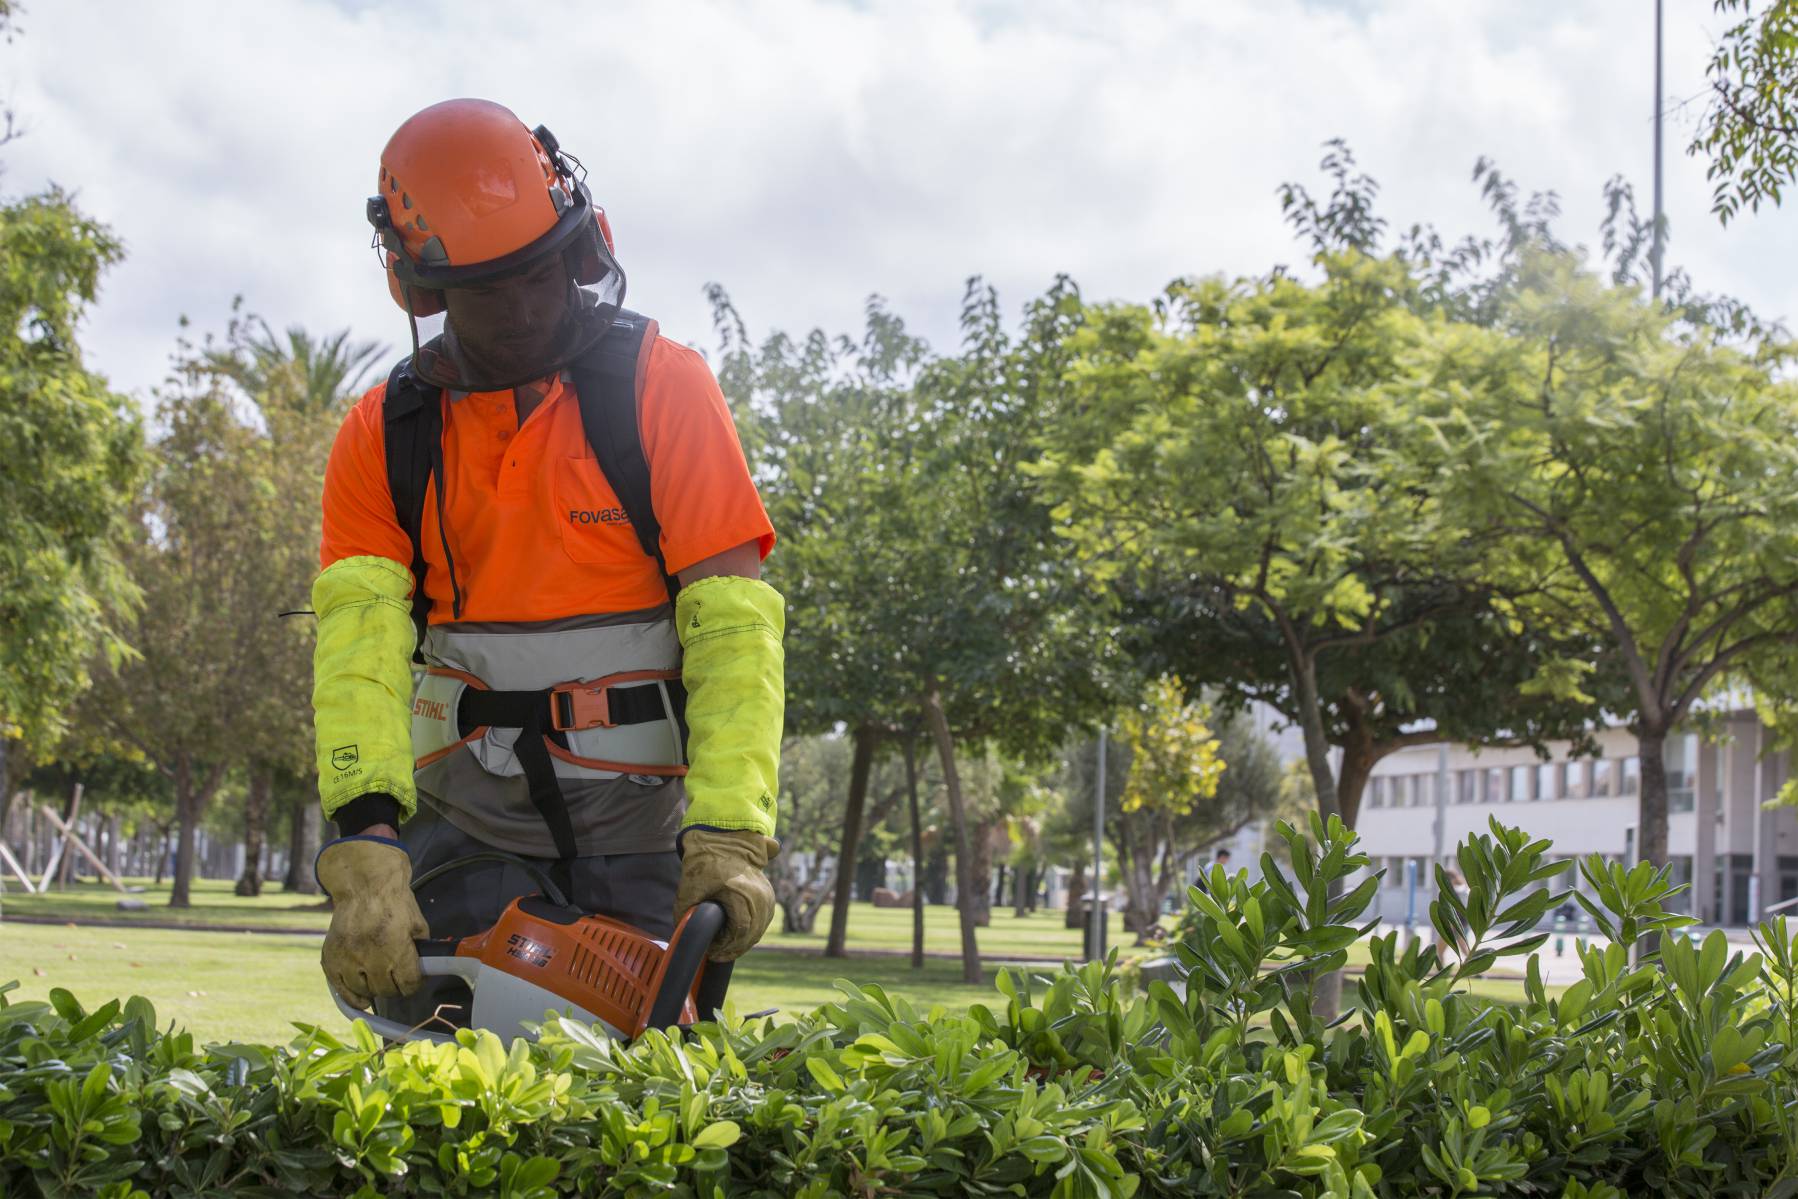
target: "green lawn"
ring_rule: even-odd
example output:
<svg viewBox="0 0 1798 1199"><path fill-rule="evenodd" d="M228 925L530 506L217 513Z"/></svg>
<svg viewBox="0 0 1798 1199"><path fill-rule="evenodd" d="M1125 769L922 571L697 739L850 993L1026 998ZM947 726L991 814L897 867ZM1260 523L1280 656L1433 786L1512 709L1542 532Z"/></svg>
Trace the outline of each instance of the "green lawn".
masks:
<svg viewBox="0 0 1798 1199"><path fill-rule="evenodd" d="M0 983L17 978L21 985L11 998L44 998L52 987L65 987L89 1006L139 993L153 1000L162 1019L182 1024L203 1040L285 1041L295 1020L341 1028L342 1019L329 999L318 965L318 939L300 935L30 925L0 922ZM998 1002L992 985L963 985L958 961L930 959L922 971L912 971L904 958L878 957L831 959L760 947L737 966L730 997L742 1013L772 1007L796 1014L836 998L835 980L846 977L860 984L875 983L925 1009L935 1005L957 1008L976 1002ZM1497 999L1520 1000L1521 982L1493 978L1476 984L1477 992Z"/></svg>
<svg viewBox="0 0 1798 1199"><path fill-rule="evenodd" d="M292 1034L291 1021L301 1020L338 1028L343 1022L326 991L318 963L319 942L311 936L29 925L0 922L0 983L16 978L22 985L10 998L44 998L52 987L65 987L90 1007L113 997L141 994L152 1000L160 1016L188 1027L204 1040L284 1041ZM990 985L977 987L961 984L959 962L933 960L914 973L904 959L872 958L838 960L759 949L738 964L730 996L741 1012L777 1007L788 1013L808 1010L837 996L833 980L844 977L881 986L926 1008L933 1004L960 1007L998 995Z"/></svg>
<svg viewBox="0 0 1798 1199"><path fill-rule="evenodd" d="M120 911L116 905L123 896L108 884L83 882L44 894L27 894L11 885L0 896L0 920L7 915L50 917L66 920L138 920L157 923L216 924L237 926L314 928L322 933L329 923L329 913L321 907L322 897L282 891L278 884L266 887L261 898L247 899L233 895L233 880L196 879L191 889L191 908L171 908L166 904L171 885L151 886L149 879L125 879L127 885L142 886L144 892L132 896L148 904L144 911Z"/></svg>
<svg viewBox="0 0 1798 1199"><path fill-rule="evenodd" d="M193 906L183 910L167 907L168 885L152 889L144 879L126 881L146 888L138 897L148 904L144 911L126 912L116 908L120 894L105 884L82 883L43 895L29 895L9 888L0 899L0 919L9 914L80 922L88 920L136 920L154 923L211 924L260 928L311 928L322 932L329 923L329 913L319 909L320 897L294 894L270 886L257 900L235 897L230 880L196 880L191 895ZM996 960L1079 956L1082 933L1064 928L1061 911L1043 911L1018 919L1007 906L993 911L991 927L978 931L981 953ZM855 903L850 914L848 940L851 950L910 951L912 915L910 909L880 909L869 903ZM930 905L926 910L926 951L960 956L959 923L954 908ZM789 935L771 931L766 942L770 947L823 949L833 907L827 906L819 912L814 933ZM1111 916L1108 944L1120 947L1125 954L1140 952L1123 932L1120 914Z"/></svg>

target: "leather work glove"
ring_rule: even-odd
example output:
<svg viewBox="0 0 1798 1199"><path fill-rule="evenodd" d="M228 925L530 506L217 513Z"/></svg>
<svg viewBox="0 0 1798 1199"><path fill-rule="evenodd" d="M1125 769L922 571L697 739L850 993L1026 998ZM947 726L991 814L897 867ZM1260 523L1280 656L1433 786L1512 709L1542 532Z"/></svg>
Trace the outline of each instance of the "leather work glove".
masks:
<svg viewBox="0 0 1798 1199"><path fill-rule="evenodd" d="M676 922L700 901L711 900L723 907L727 922L708 952L710 960L724 962L740 957L761 939L772 919L775 903L773 888L763 869L779 848L779 842L752 830L718 830L690 828L681 835L682 872L676 898L675 913Z"/></svg>
<svg viewBox="0 0 1798 1199"><path fill-rule="evenodd" d="M410 994L421 984L420 962L413 940L428 937L429 929L411 890L412 863L398 842L383 837L353 836L330 842L318 855L315 871L322 888L333 900L333 914L321 953L321 963L329 984L352 1006L368 1010L374 998Z"/></svg>

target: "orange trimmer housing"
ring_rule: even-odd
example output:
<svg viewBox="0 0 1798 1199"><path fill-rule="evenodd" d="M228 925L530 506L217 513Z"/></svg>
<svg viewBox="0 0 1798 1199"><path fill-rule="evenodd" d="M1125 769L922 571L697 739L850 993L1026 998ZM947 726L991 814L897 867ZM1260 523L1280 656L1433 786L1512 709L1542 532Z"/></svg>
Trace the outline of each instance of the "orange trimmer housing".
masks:
<svg viewBox="0 0 1798 1199"><path fill-rule="evenodd" d="M597 914L582 914L535 895L515 899L488 930L454 941L454 957L477 959L488 967L529 981L633 1038L648 1026L653 1001L660 991L673 954L697 911L691 909L678 923L670 941L665 943L623 922ZM695 997L707 969L702 961L681 1007L678 1023L691 1024L697 1019Z"/></svg>

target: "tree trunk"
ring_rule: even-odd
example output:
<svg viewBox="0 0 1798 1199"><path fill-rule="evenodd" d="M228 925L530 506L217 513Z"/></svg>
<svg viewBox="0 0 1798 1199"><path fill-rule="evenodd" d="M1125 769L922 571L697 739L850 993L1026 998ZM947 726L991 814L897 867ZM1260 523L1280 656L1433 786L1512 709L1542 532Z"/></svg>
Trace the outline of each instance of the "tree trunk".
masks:
<svg viewBox="0 0 1798 1199"><path fill-rule="evenodd" d="M809 888L809 895L803 898L801 906L800 931L806 933L813 932L817 915L833 888L835 878L827 877L820 883ZM813 854L813 875L818 876L822 874L824 851L816 850Z"/></svg>
<svg viewBox="0 0 1798 1199"><path fill-rule="evenodd" d="M320 814L308 789L302 789L301 794L295 796L290 808L289 825L289 848L287 870L283 885L284 890L308 895L320 893L314 870L314 862L318 854Z"/></svg>
<svg viewBox="0 0 1798 1199"><path fill-rule="evenodd" d="M1000 862L998 866L990 903L990 906L999 906L1004 900L1006 885L1011 872L1008 863Z"/></svg>
<svg viewBox="0 0 1798 1199"><path fill-rule="evenodd" d="M191 906L190 889L195 863L195 840L197 832L196 806L190 769L184 756L177 773L176 792L177 844L173 883L168 906L182 908Z"/></svg>
<svg viewBox="0 0 1798 1199"><path fill-rule="evenodd" d="M917 786L915 743L909 736L903 745L907 777L907 788L913 852L913 921L911 967L920 970L924 963L924 935L923 840Z"/></svg>
<svg viewBox="0 0 1798 1199"><path fill-rule="evenodd" d="M1086 888L1086 864L1084 859L1076 862L1068 883L1066 907L1064 917L1064 927L1068 929L1079 929L1086 926L1089 922L1082 909Z"/></svg>
<svg viewBox="0 0 1798 1199"><path fill-rule="evenodd" d="M993 862L992 840L995 824L989 820L975 822L971 830L973 854L972 884L975 889L971 896L976 927L989 927L991 923Z"/></svg>
<svg viewBox="0 0 1798 1199"><path fill-rule="evenodd" d="M864 726L855 731L850 784L835 882L835 902L825 953L826 957L846 957L846 936L856 864L862 832L862 822L876 738L875 731Z"/></svg>
<svg viewBox="0 0 1798 1199"><path fill-rule="evenodd" d="M1319 813L1325 818L1341 813L1335 778L1329 761L1331 748L1324 725L1321 701L1319 695L1315 660L1299 638L1296 629L1282 616L1280 622L1286 642L1288 665L1298 699L1298 711L1307 765L1317 797Z"/></svg>
<svg viewBox="0 0 1798 1199"><path fill-rule="evenodd" d="M167 827L159 829L154 885L159 887L163 881L171 851L170 837L174 824Z"/></svg>
<svg viewBox="0 0 1798 1199"><path fill-rule="evenodd" d="M938 835L926 861L922 886L928 902L932 904L942 905L947 903L949 856L945 840Z"/></svg>
<svg viewBox="0 0 1798 1199"><path fill-rule="evenodd" d="M256 767L250 774L244 817L244 866L235 888L235 894L240 897L259 897L263 886L262 867L266 825L273 789L272 771L265 767Z"/></svg>
<svg viewBox="0 0 1798 1199"><path fill-rule="evenodd" d="M1658 727L1644 727L1637 735L1640 774L1637 857L1657 870L1668 863L1668 795L1664 753L1666 730ZM1750 924L1758 923L1760 914L1750 912ZM1758 806L1752 819L1759 819Z"/></svg>
<svg viewBox="0 0 1798 1199"><path fill-rule="evenodd" d="M886 860L883 856L874 856L870 855L861 857L856 864L855 897L860 902L872 902L874 890L885 886ZM872 826L874 822L867 822Z"/></svg>
<svg viewBox="0 0 1798 1199"><path fill-rule="evenodd" d="M223 763L211 766L203 780L194 780L191 760L184 754L179 759L176 774L176 800L179 828L174 879L168 906L182 908L191 906L190 893L196 858L196 839L205 809L223 776Z"/></svg>
<svg viewBox="0 0 1798 1199"><path fill-rule="evenodd" d="M106 837L107 845L106 859L109 870L117 877L124 877L124 852L122 842L121 817L115 812L108 816Z"/></svg>
<svg viewBox="0 0 1798 1199"><path fill-rule="evenodd" d="M71 834L79 835L76 824L85 790L83 782L76 782L72 788L70 797L64 807L62 815L63 824ZM71 879L77 854L68 838L59 834L63 849L57 873L57 889L66 889Z"/></svg>
<svg viewBox="0 0 1798 1199"><path fill-rule="evenodd" d="M1319 814L1327 821L1331 815L1342 816L1336 780L1329 761L1330 747L1327 739L1318 687L1315 656L1304 644L1292 622L1282 613L1277 614L1286 645L1288 666L1296 691L1307 766L1316 792ZM1341 972L1331 972L1316 978L1313 993L1313 1011L1322 1021L1332 1021L1341 1009ZM1333 895L1339 890L1339 884L1331 889Z"/></svg>
<svg viewBox="0 0 1798 1199"><path fill-rule="evenodd" d="M1373 768L1384 754L1375 743L1371 732L1357 719L1352 718L1352 723L1343 747L1336 787L1338 803L1343 821L1351 829L1356 827L1360 805Z"/></svg>
<svg viewBox="0 0 1798 1199"><path fill-rule="evenodd" d="M1154 867L1158 851L1149 814L1144 812L1123 813L1119 820L1117 840L1120 874L1125 886L1124 929L1137 937L1136 945L1147 944L1147 932L1156 922L1158 912L1154 884Z"/></svg>
<svg viewBox="0 0 1798 1199"><path fill-rule="evenodd" d="M938 694L933 690L922 698L924 714L937 746L943 768L946 793L956 841L955 863L960 925L964 982L977 985L983 981L973 908L982 894L974 876L974 853L959 775L955 762L953 738Z"/></svg>
<svg viewBox="0 0 1798 1199"><path fill-rule="evenodd" d="M1637 860L1648 863L1657 870L1668 863L1668 799L1664 752L1667 729L1656 724L1637 733L1640 774L1637 845ZM1660 951L1661 939L1658 933L1649 932L1643 935L1632 951L1632 964ZM1760 912L1749 912L1750 925L1759 923ZM1751 820L1759 821L1760 814L1758 802L1752 810ZM1762 894L1760 903L1765 904L1769 897Z"/></svg>

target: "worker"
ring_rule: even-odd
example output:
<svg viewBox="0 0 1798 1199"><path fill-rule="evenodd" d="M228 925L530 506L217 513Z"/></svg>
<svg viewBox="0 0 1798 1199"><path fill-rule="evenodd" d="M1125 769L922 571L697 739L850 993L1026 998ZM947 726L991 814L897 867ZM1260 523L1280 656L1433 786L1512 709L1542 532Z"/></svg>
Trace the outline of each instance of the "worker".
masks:
<svg viewBox="0 0 1798 1199"><path fill-rule="evenodd" d="M574 906L620 919L664 940L694 903L712 899L727 915L710 957L728 962L762 938L774 908L765 868L773 852L783 696L783 600L758 574L775 540L719 387L703 358L623 307L625 285L606 214L590 198L582 165L542 126L532 131L496 102L456 98L408 118L387 142L367 214L390 292L410 322L412 351L348 412L334 443L325 479L313 703L322 807L339 833L319 854L316 872L334 907L321 958L329 983L350 1003L415 1025L430 1020L456 980L422 980L414 938L464 936L488 927L512 899L552 883Z"/></svg>

